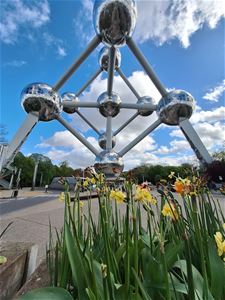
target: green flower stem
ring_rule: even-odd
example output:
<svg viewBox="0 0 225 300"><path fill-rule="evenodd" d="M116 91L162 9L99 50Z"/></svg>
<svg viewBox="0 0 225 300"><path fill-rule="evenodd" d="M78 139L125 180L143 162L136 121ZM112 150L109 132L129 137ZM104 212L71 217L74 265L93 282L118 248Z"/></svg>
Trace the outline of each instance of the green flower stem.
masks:
<svg viewBox="0 0 225 300"><path fill-rule="evenodd" d="M127 299L128 299L130 292L130 263L129 246L130 239L129 226L129 203L127 203L126 210L125 229L126 235L125 239L126 245L125 264L125 288Z"/></svg>

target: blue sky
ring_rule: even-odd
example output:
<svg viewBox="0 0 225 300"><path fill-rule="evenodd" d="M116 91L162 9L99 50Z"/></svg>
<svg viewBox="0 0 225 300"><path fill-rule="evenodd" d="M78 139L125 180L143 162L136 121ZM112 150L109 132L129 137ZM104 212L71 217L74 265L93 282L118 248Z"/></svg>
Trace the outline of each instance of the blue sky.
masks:
<svg viewBox="0 0 225 300"><path fill-rule="evenodd" d="M141 1L137 1L138 13L137 23L133 38L144 54L167 89L184 89L193 95L196 100L196 109L190 120L210 153L223 148L224 142L225 100L224 96L225 84L224 66L225 40L224 23L225 11L224 2L219 0L211 1L184 0L152 1ZM0 28L1 50L1 122L7 126L8 134L6 138L10 141L26 116L20 102L20 93L27 84L34 82L43 82L53 85L81 52L95 33L92 20L93 1L89 0L79 1L67 0L61 1L3 0L1 4L1 21ZM84 167L94 163L94 156L56 121L38 123L22 147L22 152L26 155L36 152L49 156L56 164L67 159L73 167ZM170 127L163 125L146 138L124 157L125 169L144 163L178 164L197 160L178 127ZM158 102L160 95L135 58L126 46L121 49L122 59L121 68L141 96L150 95ZM98 53L103 45L100 45L61 89L60 94L67 91L76 92L98 68ZM118 136L116 150L119 150L147 127L155 119L154 115L150 117L139 117ZM79 101L96 101L99 95L106 90L106 76L102 73L80 97ZM83 122L78 116L61 114L66 119L93 144L98 147L97 137ZM134 97L116 73L114 90L120 94L122 101L137 102ZM105 127L105 119L99 115L98 110L84 109L80 111L102 131ZM113 119L114 130L134 112L122 110L118 117Z"/></svg>

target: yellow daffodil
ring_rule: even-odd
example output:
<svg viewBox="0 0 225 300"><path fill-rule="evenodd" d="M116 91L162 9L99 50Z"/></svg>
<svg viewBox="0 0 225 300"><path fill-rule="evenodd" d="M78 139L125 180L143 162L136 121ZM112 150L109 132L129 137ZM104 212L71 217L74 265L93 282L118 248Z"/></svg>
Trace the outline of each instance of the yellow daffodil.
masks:
<svg viewBox="0 0 225 300"><path fill-rule="evenodd" d="M110 194L110 199L112 199L120 203L121 203L123 202L125 198L125 194L122 192L118 190L112 190Z"/></svg>
<svg viewBox="0 0 225 300"><path fill-rule="evenodd" d="M135 200L142 202L146 201L152 204L156 204L157 201L156 200L151 194L147 188L143 188L137 187L135 195Z"/></svg>
<svg viewBox="0 0 225 300"><path fill-rule="evenodd" d="M165 216L172 218L173 221L178 220L179 216L177 210L175 206L172 202L168 203L164 203L166 204L163 206L162 214Z"/></svg>
<svg viewBox="0 0 225 300"><path fill-rule="evenodd" d="M83 183L83 187L88 187L89 183L88 179L86 179Z"/></svg>
<svg viewBox="0 0 225 300"><path fill-rule="evenodd" d="M91 183L92 184L96 184L96 181L94 177L92 177L90 181Z"/></svg>
<svg viewBox="0 0 225 300"><path fill-rule="evenodd" d="M220 256L224 255L222 254L225 253L225 241L223 241L223 238L221 233L220 232L216 232L216 234L214 236L217 246L218 255Z"/></svg>
<svg viewBox="0 0 225 300"><path fill-rule="evenodd" d="M175 173L176 172L171 172L169 176L167 176L171 179L174 177Z"/></svg>
<svg viewBox="0 0 225 300"><path fill-rule="evenodd" d="M65 201L65 193L63 192L61 192L59 196L59 200L63 202Z"/></svg>

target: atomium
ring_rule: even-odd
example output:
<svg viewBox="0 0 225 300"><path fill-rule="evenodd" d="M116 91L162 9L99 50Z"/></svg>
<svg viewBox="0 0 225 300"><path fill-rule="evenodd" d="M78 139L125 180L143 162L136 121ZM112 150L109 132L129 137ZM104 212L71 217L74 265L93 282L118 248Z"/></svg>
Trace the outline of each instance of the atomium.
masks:
<svg viewBox="0 0 225 300"><path fill-rule="evenodd" d="M193 112L194 108L194 99L188 92L181 90L174 90L170 92L164 97L162 97L158 104L157 111L157 113L162 122L168 125L177 125L182 121L190 118Z"/></svg>
<svg viewBox="0 0 225 300"><path fill-rule="evenodd" d="M102 69L107 72L108 70L109 60L110 48L105 46L106 47L103 47L99 53L99 64ZM118 48L116 50L115 56L116 54L115 63L115 69L118 69L120 67L121 63L121 54Z"/></svg>
<svg viewBox="0 0 225 300"><path fill-rule="evenodd" d="M39 112L39 120L42 121L50 121L54 119L58 116L61 111L61 99L58 93L53 90L52 87L44 83L32 83L27 86L22 90L21 95L21 104L27 113L34 112Z"/></svg>
<svg viewBox="0 0 225 300"><path fill-rule="evenodd" d="M144 97L140 97L137 102L137 104L149 104L153 105L154 103L154 101L152 97L148 96L142 96ZM152 114L153 112L153 111L146 108L139 108L138 111L141 116L148 116Z"/></svg>
<svg viewBox="0 0 225 300"><path fill-rule="evenodd" d="M119 176L123 170L124 166L123 160L119 155L119 154L111 150L112 151L109 151L105 150L107 151L102 151L96 159L95 162L94 167L97 172L100 172L105 174L107 178L108 177Z"/></svg>
<svg viewBox="0 0 225 300"><path fill-rule="evenodd" d="M79 100L74 93L68 92L66 92L61 95L62 103L65 101L71 101L78 102ZM69 114L72 114L78 111L78 108L76 107L63 107L63 111Z"/></svg>
<svg viewBox="0 0 225 300"><path fill-rule="evenodd" d="M131 36L134 30L136 24L137 12L136 5L135 1L131 0L110 0L104 1L95 1L93 18L95 31L101 36L102 42L108 46L116 46L120 47L126 44L126 38Z"/></svg>
<svg viewBox="0 0 225 300"><path fill-rule="evenodd" d="M107 141L106 133L102 133L99 137L98 140L99 146L103 149L105 150L106 148L106 139ZM112 143L111 148L114 148L116 144L116 138L114 135L112 138Z"/></svg>
<svg viewBox="0 0 225 300"><path fill-rule="evenodd" d="M212 158L205 147L189 120L194 110L194 98L187 92L180 90L167 91L134 41L131 37L135 27L137 14L136 5L133 0L102 0L95 2L93 14L95 30L97 34L90 42L81 54L66 71L53 87L43 83L34 83L29 85L22 91L21 98L22 105L28 114L25 121L6 150L1 152L4 157L0 157L0 170L9 168L17 152L38 121L49 121L55 119L63 126L89 150L93 153L96 158L94 166L97 172L104 172L106 176L119 176L124 166L122 157L159 126L163 123L169 125L178 125L191 147L202 164L206 165L212 163ZM141 97L121 69L121 55L118 47L127 45L161 95L161 99L156 106L152 97L146 96ZM99 61L100 67L80 89L76 92L62 94L62 103L58 91L102 41L104 45L99 54ZM146 129L116 153L113 149L116 144L115 137L126 127L139 116L149 116L156 111L158 118L151 123L151 117L146 120ZM96 148L93 142L80 133L60 115L63 106L63 111L69 114L75 113L97 134L99 144L103 151ZM97 77L103 71L107 72L107 91L101 94L98 99L81 101L77 98ZM137 99L137 102L122 102L120 96L112 90L116 72L124 82ZM83 115L79 108L97 108L100 114L106 118L106 128L103 135L90 120ZM117 131L113 131L113 118L122 113L127 116L123 109L135 110L134 114L118 127ZM82 99L86 98L84 93Z"/></svg>
<svg viewBox="0 0 225 300"><path fill-rule="evenodd" d="M99 110L101 114L105 117L110 117L108 116L115 117L120 111L120 106L121 100L119 96L119 95L114 92L109 96L107 92L103 92L99 97L97 101L99 105Z"/></svg>

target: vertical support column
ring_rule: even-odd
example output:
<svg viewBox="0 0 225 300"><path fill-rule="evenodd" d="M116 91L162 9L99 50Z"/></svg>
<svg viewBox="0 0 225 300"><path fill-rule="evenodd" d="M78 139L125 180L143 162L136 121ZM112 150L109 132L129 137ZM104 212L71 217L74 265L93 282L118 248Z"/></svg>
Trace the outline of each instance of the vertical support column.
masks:
<svg viewBox="0 0 225 300"><path fill-rule="evenodd" d="M107 117L106 130L106 150L110 151L112 148L112 117L110 116Z"/></svg>
<svg viewBox="0 0 225 300"><path fill-rule="evenodd" d="M9 185L9 189L12 189L14 177L14 172L13 170L11 177Z"/></svg>
<svg viewBox="0 0 225 300"><path fill-rule="evenodd" d="M32 186L31 190L34 191L35 189L36 181L38 166L39 162L35 162L35 165L33 177Z"/></svg>
<svg viewBox="0 0 225 300"><path fill-rule="evenodd" d="M108 84L107 88L108 96L111 96L112 94L113 86L114 72L115 66L116 52L115 48L112 46L110 49L109 61L108 70L108 80L107 84Z"/></svg>
<svg viewBox="0 0 225 300"><path fill-rule="evenodd" d="M23 170L20 168L18 172L16 183L16 188L18 189L20 185L21 171Z"/></svg>

